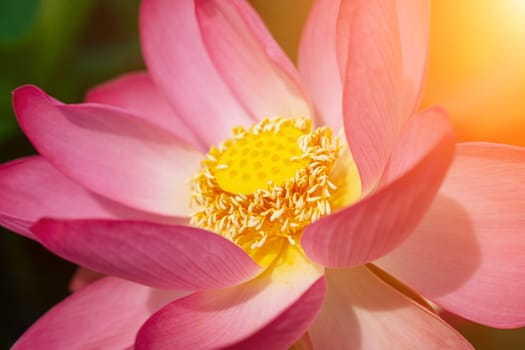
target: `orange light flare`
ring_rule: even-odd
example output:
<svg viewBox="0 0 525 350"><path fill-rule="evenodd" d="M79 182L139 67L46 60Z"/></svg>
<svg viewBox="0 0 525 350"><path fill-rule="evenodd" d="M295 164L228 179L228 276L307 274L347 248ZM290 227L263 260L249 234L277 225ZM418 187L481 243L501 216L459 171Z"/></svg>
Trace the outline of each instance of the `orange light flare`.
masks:
<svg viewBox="0 0 525 350"><path fill-rule="evenodd" d="M423 103L423 107L435 104L445 107L449 112L456 128L460 141L486 141L508 143L525 146L525 0L433 0L431 4L431 23L430 52L427 81Z"/></svg>

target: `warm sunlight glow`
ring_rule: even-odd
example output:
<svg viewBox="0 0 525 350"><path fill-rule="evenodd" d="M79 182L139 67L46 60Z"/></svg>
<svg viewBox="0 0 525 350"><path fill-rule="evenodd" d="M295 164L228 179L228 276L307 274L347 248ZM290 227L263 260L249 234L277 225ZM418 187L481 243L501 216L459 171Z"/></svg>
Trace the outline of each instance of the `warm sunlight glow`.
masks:
<svg viewBox="0 0 525 350"><path fill-rule="evenodd" d="M525 0L441 0L431 2L431 36L429 70L424 105L439 104L443 106L450 112L462 140L473 140L503 142L525 145L525 106L523 95L525 88Z"/></svg>

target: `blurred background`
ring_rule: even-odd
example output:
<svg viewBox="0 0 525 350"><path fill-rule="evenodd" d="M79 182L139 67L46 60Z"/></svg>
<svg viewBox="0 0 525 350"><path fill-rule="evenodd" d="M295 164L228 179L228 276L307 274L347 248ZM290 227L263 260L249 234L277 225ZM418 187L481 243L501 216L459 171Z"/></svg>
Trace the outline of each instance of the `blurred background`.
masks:
<svg viewBox="0 0 525 350"><path fill-rule="evenodd" d="M138 38L137 19L138 0L0 0L0 163L35 152L21 132L16 123L11 104L11 91L18 86L27 83L36 84L58 99L68 102L79 102L89 87L127 71L136 70L143 67ZM34 242L0 228L0 298L2 305L0 316L0 349L6 349L41 315L53 305L68 295L68 284L75 267L56 257Z"/></svg>
<svg viewBox="0 0 525 350"><path fill-rule="evenodd" d="M139 0L0 0L0 163L35 152L18 128L11 108L11 91L18 86L27 83L36 84L56 98L65 102L80 102L88 88L125 72L144 68L138 39L137 14ZM525 146L525 0L431 0L431 37L429 67L423 106L438 104L449 110L460 141L491 141ZM0 315L0 348L8 348L25 329L49 308L68 295L68 283L75 267L51 254L34 242L0 228L0 296L3 306ZM300 32L312 0L251 0L266 22L275 37L291 58L295 61ZM525 349L525 329L511 330L494 330L457 319L453 323L479 350Z"/></svg>

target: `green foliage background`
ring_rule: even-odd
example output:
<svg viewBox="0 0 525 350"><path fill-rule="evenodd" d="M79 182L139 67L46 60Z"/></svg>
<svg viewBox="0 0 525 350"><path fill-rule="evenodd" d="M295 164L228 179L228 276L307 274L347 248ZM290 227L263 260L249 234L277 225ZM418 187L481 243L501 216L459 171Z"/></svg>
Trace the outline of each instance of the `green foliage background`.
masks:
<svg viewBox="0 0 525 350"><path fill-rule="evenodd" d="M18 86L29 83L37 85L56 98L65 102L80 102L88 88L123 73L144 68L138 39L137 14L139 0L0 0L0 163L35 152L19 129L11 105L11 92ZM0 348L8 348L25 329L49 308L68 295L67 284L75 267L49 253L36 243L0 228L0 297L3 307L0 317ZM466 322L460 322L455 325L479 350L512 349L525 349L525 330L493 330ZM285 41L298 35L301 20L293 19L296 27L288 26L287 33L275 32L277 40ZM252 0L261 10L272 11L268 1ZM288 21L287 17L280 13L274 17L280 21ZM307 10L294 11L294 16L304 16ZM287 46L289 55L295 56L294 50Z"/></svg>

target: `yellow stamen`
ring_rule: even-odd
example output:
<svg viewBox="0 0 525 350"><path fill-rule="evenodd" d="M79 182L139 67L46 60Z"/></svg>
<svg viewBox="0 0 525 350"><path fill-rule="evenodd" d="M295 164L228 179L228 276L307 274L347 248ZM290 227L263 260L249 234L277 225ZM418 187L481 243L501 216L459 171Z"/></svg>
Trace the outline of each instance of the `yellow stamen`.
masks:
<svg viewBox="0 0 525 350"><path fill-rule="evenodd" d="M333 178L332 172L343 148L339 138L333 139L331 130L325 126L312 131L310 121L306 119L286 119L277 117L265 119L248 130L240 127L234 129L233 138L210 150L193 182L193 201L198 207L191 220L192 224L214 231L235 242L262 265L267 265L275 258L283 244L296 245L304 228L310 223L329 213L345 200L337 192L338 186L349 187L338 179L343 177Z"/></svg>

